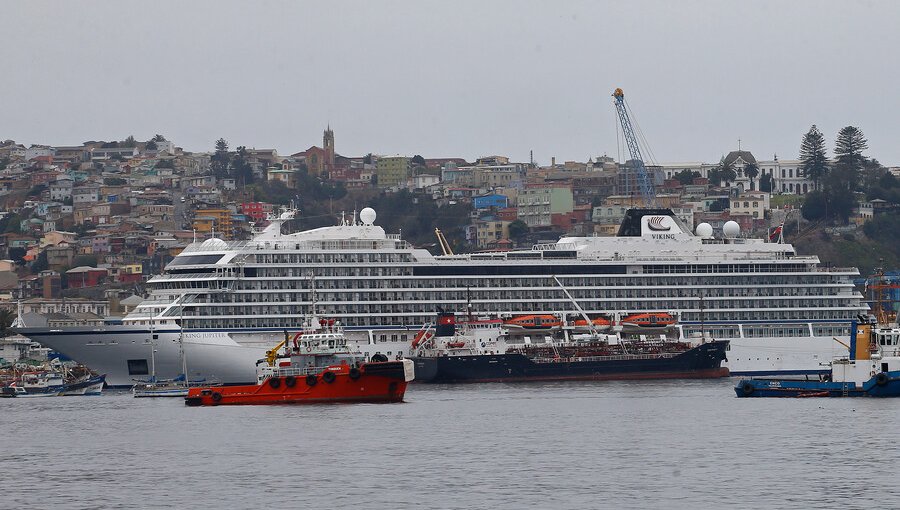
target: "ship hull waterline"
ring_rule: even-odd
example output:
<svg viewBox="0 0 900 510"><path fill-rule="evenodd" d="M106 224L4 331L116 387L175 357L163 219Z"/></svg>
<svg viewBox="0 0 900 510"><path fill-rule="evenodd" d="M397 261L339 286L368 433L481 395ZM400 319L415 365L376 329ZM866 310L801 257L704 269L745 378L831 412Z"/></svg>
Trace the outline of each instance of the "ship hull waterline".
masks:
<svg viewBox="0 0 900 510"><path fill-rule="evenodd" d="M474 355L419 357L413 357L417 376L416 381L424 383L462 383L584 380L618 380L692 378L720 378L729 376L729 370L721 365L725 358L727 342L710 342L671 357L633 357L623 356L583 361L554 361L536 362L522 354Z"/></svg>
<svg viewBox="0 0 900 510"><path fill-rule="evenodd" d="M188 361L189 376L193 380L207 379L229 384L251 384L256 382L255 363L284 337L283 331L272 329L266 330L192 331L182 334L178 329L150 329L140 326L117 325L100 328L68 328L64 331L41 328L21 328L20 332L31 339L106 376L109 387L130 387L149 376L151 364L155 364L157 377L163 379L175 378L182 373L179 341L183 342ZM777 338L732 338L724 367L737 376L786 375L814 375L828 373L828 367L823 365L823 361L846 355L848 351L830 337L781 337ZM409 342L381 342L371 345L364 340L355 343L365 356L380 352L393 360L399 352L408 357ZM361 337L366 337L366 331L353 331Z"/></svg>

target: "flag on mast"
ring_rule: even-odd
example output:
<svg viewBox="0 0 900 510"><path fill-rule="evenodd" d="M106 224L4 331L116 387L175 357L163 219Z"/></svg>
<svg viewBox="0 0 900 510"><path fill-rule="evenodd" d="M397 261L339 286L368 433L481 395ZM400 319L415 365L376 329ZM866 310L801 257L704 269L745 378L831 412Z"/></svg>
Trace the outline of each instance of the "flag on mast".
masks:
<svg viewBox="0 0 900 510"><path fill-rule="evenodd" d="M769 236L769 242L776 242L779 244L783 244L783 229L784 223L775 228Z"/></svg>

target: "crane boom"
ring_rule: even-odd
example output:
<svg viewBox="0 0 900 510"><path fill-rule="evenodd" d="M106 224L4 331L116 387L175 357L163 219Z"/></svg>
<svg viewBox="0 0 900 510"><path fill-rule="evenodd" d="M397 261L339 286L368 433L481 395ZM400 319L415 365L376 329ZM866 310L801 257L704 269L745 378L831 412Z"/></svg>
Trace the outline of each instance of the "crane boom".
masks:
<svg viewBox="0 0 900 510"><path fill-rule="evenodd" d="M628 149L636 175L637 186L642 198L644 202L644 207L656 207L656 200L654 188L644 162L633 126L624 103L624 93L621 88L617 88L613 94L615 105ZM626 189L629 189L628 179L626 179Z"/></svg>

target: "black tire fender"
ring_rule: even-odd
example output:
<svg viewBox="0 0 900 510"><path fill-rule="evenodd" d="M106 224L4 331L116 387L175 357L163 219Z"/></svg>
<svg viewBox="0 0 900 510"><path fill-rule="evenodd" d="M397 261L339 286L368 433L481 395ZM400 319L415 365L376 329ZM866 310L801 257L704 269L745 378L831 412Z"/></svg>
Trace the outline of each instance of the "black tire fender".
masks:
<svg viewBox="0 0 900 510"><path fill-rule="evenodd" d="M308 374L305 379L307 386L312 387L316 385L318 380L316 375L314 374Z"/></svg>
<svg viewBox="0 0 900 510"><path fill-rule="evenodd" d="M212 392L211 397L214 402L220 402L222 399L222 394L218 392Z"/></svg>
<svg viewBox="0 0 900 510"><path fill-rule="evenodd" d="M296 384L296 378L293 376L289 376L285 377L284 382L286 387L291 388L295 386Z"/></svg>
<svg viewBox="0 0 900 510"><path fill-rule="evenodd" d="M875 381L876 385L881 386L885 386L890 380L890 379L887 373L883 372L876 374Z"/></svg>
<svg viewBox="0 0 900 510"><path fill-rule="evenodd" d="M334 373L330 371L325 371L322 375L322 380L327 383L332 383L335 381L336 377Z"/></svg>
<svg viewBox="0 0 900 510"><path fill-rule="evenodd" d="M276 377L271 377L268 382L271 388L276 389L280 387L281 383L280 379Z"/></svg>
<svg viewBox="0 0 900 510"><path fill-rule="evenodd" d="M755 389L753 385L749 381L745 381L741 386L741 390L744 395L747 396L751 395L754 391Z"/></svg>
<svg viewBox="0 0 900 510"><path fill-rule="evenodd" d="M359 369L355 367L352 367L349 371L349 378L352 380L357 380L361 377L361 373Z"/></svg>

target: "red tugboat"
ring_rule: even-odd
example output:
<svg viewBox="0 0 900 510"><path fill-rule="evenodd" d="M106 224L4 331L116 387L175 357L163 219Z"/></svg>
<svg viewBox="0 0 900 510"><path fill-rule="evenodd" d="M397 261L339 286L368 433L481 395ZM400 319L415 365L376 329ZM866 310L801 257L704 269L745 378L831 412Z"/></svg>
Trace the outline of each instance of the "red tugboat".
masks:
<svg viewBox="0 0 900 510"><path fill-rule="evenodd" d="M184 401L189 406L244 405L251 404L295 404L345 402L399 402L403 400L407 385L414 377L414 363L409 360L388 361L383 355L376 355L370 362L360 362L361 356L350 352L340 324L330 321L321 320L316 327L308 327L290 339L286 332L284 341L267 353L267 357L257 363L258 384L240 386L192 387Z"/></svg>

